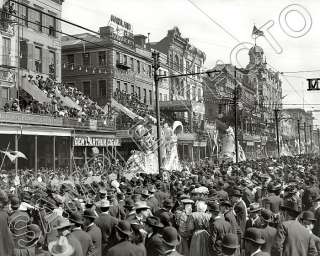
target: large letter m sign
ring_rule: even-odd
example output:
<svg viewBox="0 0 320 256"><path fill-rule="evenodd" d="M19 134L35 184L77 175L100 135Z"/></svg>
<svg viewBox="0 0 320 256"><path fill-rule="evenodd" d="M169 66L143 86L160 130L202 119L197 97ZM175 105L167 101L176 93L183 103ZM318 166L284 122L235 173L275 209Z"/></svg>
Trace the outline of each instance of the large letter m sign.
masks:
<svg viewBox="0 0 320 256"><path fill-rule="evenodd" d="M319 82L320 78L315 78L313 79L307 79L308 83L308 89L307 89L308 91L315 90L320 90L319 86Z"/></svg>

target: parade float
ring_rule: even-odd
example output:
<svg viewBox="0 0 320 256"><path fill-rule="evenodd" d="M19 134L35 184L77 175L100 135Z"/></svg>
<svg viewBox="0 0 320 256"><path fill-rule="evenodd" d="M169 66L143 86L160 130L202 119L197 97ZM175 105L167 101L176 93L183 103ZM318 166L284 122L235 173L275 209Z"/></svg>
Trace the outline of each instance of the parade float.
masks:
<svg viewBox="0 0 320 256"><path fill-rule="evenodd" d="M232 127L228 127L225 132L224 136L222 138L222 147L219 159L221 160L219 161L224 161L231 162L235 163L236 161L235 139L235 137L234 132ZM238 143L238 160L241 161L245 161L246 159L245 153L244 152L239 142Z"/></svg>

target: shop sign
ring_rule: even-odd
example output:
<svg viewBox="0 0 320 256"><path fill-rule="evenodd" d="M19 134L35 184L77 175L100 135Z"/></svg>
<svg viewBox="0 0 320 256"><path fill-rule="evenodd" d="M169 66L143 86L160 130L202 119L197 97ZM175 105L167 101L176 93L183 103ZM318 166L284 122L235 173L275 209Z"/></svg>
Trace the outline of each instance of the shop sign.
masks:
<svg viewBox="0 0 320 256"><path fill-rule="evenodd" d="M120 146L121 144L119 139L115 139L94 137L88 137L76 136L74 139L74 146L79 146L98 147L116 146Z"/></svg>
<svg viewBox="0 0 320 256"><path fill-rule="evenodd" d="M130 23L126 22L114 15L111 15L110 19L111 23L112 23L116 25L120 26L124 29L129 32L130 31L132 31L132 27Z"/></svg>
<svg viewBox="0 0 320 256"><path fill-rule="evenodd" d="M75 137L74 140L74 146L81 146L98 147L106 147L107 145L107 138L88 137L87 137Z"/></svg>
<svg viewBox="0 0 320 256"><path fill-rule="evenodd" d="M320 90L319 84L320 78L314 78L312 79L307 79L308 83L308 88L307 90L309 91Z"/></svg>
<svg viewBox="0 0 320 256"><path fill-rule="evenodd" d="M120 146L120 142L119 139L108 139L107 142L107 146Z"/></svg>

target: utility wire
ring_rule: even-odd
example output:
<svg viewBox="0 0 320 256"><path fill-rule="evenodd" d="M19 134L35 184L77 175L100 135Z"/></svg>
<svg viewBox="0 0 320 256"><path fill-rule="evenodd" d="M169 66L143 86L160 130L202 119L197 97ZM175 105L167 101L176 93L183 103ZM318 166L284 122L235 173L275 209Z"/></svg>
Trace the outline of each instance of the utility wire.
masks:
<svg viewBox="0 0 320 256"><path fill-rule="evenodd" d="M319 68L318 70L310 70L298 71L294 71L280 72L280 74L290 74L293 73L291 74L298 73L309 73L316 72L320 72Z"/></svg>
<svg viewBox="0 0 320 256"><path fill-rule="evenodd" d="M13 0L9 0L9 2L13 2L19 5L21 5L25 7L39 12L47 16L51 17L55 19L71 25L82 29L95 34L100 35L100 33L84 27L82 26L69 21L62 18L57 17L48 13L46 13L38 9L24 3L18 2L20 1Z"/></svg>
<svg viewBox="0 0 320 256"><path fill-rule="evenodd" d="M61 34L66 35L71 37L82 41L85 42L101 47L106 47L102 45L101 45L85 39L63 32L41 24L35 23L37 22L29 21L29 20L7 12L2 12L7 14L11 15L11 16L21 20L26 21L29 23L34 24L42 28L49 29L53 31ZM24 24L18 23L18 25L22 25ZM1 20L3 21L3 19L0 19Z"/></svg>
<svg viewBox="0 0 320 256"><path fill-rule="evenodd" d="M191 4L203 14L208 18L216 25L220 28L231 37L236 41L239 43L240 43L240 40L238 39L232 34L221 25L217 22L211 17L203 10L196 4L191 0L186 0Z"/></svg>

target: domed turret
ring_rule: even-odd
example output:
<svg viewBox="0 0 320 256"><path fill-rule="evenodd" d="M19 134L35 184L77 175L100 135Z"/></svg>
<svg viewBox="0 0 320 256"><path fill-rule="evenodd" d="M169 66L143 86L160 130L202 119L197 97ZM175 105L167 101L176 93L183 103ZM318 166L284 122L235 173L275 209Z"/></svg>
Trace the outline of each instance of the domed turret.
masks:
<svg viewBox="0 0 320 256"><path fill-rule="evenodd" d="M248 66L246 67L249 68L249 69L259 65L263 64L263 57L264 53L263 49L259 46L256 45L250 49L248 54L250 59Z"/></svg>

